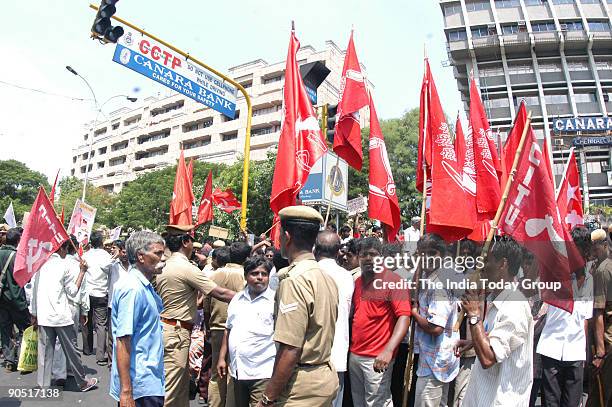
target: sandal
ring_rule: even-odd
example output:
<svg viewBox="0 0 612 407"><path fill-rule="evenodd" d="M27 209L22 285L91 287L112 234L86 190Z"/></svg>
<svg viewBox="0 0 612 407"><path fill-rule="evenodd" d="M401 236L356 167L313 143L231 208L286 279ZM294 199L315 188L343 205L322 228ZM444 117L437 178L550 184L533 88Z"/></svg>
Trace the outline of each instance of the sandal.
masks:
<svg viewBox="0 0 612 407"><path fill-rule="evenodd" d="M98 379L96 378L92 378L88 380L85 386L80 388L81 393L82 392L86 392L94 388L98 383Z"/></svg>

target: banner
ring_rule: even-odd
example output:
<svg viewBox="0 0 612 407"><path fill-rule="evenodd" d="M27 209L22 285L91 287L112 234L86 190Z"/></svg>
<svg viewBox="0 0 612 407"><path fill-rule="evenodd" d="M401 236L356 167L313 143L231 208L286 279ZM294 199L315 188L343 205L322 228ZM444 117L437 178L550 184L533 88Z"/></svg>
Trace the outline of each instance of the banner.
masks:
<svg viewBox="0 0 612 407"><path fill-rule="evenodd" d="M74 235L79 243L84 245L88 243L90 234L91 234L97 209L85 203L78 199L75 204L68 227L68 233Z"/></svg>

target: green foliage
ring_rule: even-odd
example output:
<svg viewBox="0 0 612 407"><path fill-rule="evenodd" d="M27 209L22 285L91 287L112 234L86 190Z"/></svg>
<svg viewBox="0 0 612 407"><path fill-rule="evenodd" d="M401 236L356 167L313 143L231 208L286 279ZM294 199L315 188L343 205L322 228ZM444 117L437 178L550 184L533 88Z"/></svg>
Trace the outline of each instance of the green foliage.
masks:
<svg viewBox="0 0 612 407"><path fill-rule="evenodd" d="M46 178L42 173L29 169L25 164L15 160L0 160L0 211L2 216L12 201L16 219L18 223L23 216L24 212L29 211L38 193L39 186L43 186L48 194L50 191L50 187Z"/></svg>
<svg viewBox="0 0 612 407"><path fill-rule="evenodd" d="M112 208L117 197L109 193L105 190L88 183L87 188L85 202L97 209L94 230L103 225L112 228ZM64 208L65 218L65 227L69 223L76 200L82 198L83 181L75 177L63 177L58 183L58 188L60 191L60 196L54 203L57 214L61 216L62 207Z"/></svg>

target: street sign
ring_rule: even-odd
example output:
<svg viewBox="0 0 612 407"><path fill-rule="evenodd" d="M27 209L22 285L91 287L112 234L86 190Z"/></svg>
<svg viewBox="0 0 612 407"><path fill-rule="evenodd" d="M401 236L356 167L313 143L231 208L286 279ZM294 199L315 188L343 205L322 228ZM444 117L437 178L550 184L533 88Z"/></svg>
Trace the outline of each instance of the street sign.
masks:
<svg viewBox="0 0 612 407"><path fill-rule="evenodd" d="M125 33L118 41L113 58L114 61L198 102L203 104L233 119L235 115L237 95L237 88L212 72L189 61L168 47L156 41L147 35L127 27Z"/></svg>
<svg viewBox="0 0 612 407"><path fill-rule="evenodd" d="M360 196L359 197L352 199L347 202L348 215L353 216L359 213L367 212L368 201L366 197Z"/></svg>
<svg viewBox="0 0 612 407"><path fill-rule="evenodd" d="M553 120L553 129L556 133L563 132L600 132L612 130L612 117L575 117L573 118L561 118Z"/></svg>
<svg viewBox="0 0 612 407"><path fill-rule="evenodd" d="M592 146L599 145L603 146L612 145L612 137L606 136L600 136L596 137L576 137L572 140L572 144L577 147L586 146Z"/></svg>
<svg viewBox="0 0 612 407"><path fill-rule="evenodd" d="M338 160L334 153L327 152L312 167L306 182L300 192L300 198L302 202L307 205L327 205L331 203L332 208L338 209L343 211L347 211L348 179L348 164L342 159Z"/></svg>

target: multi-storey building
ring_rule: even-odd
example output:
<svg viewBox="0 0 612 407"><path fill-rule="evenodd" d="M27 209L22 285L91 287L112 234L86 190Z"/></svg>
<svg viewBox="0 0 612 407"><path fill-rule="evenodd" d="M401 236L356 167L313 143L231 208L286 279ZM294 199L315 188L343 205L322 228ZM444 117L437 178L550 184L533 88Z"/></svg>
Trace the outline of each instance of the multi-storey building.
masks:
<svg viewBox="0 0 612 407"><path fill-rule="evenodd" d="M469 78L471 71L479 85L492 128L500 133L500 140L504 140L511 126L520 101L524 100L533 116L534 129L541 140L551 134L555 174L559 180L571 146L575 146L583 176L583 192L591 203L612 205L612 175L610 164L612 141L610 137L612 105L612 0L440 0L449 57L466 110L469 106Z"/></svg>
<svg viewBox="0 0 612 407"><path fill-rule="evenodd" d="M235 118L231 119L174 91L170 96L162 98L148 97L141 107L132 110L124 108L112 113L107 120L96 124L90 123L86 125L86 132L80 139L80 143L73 151L71 174L84 179L89 165L88 179L93 184L114 192L120 191L122 187L142 173L175 164L182 148L185 152L186 159L192 158L203 161L230 164L241 158L244 150L247 115L246 101L239 92ZM267 152L278 144L281 124L285 61L269 64L261 59L229 68L229 76L241 84L248 92L253 106L251 134L251 160L259 160L266 158ZM327 103L336 104L338 100L344 53L334 42L327 40L325 50L317 51L311 46L303 46L297 54L299 65L322 60L331 72L317 90L318 106ZM366 123L367 117L362 117L362 124Z"/></svg>

